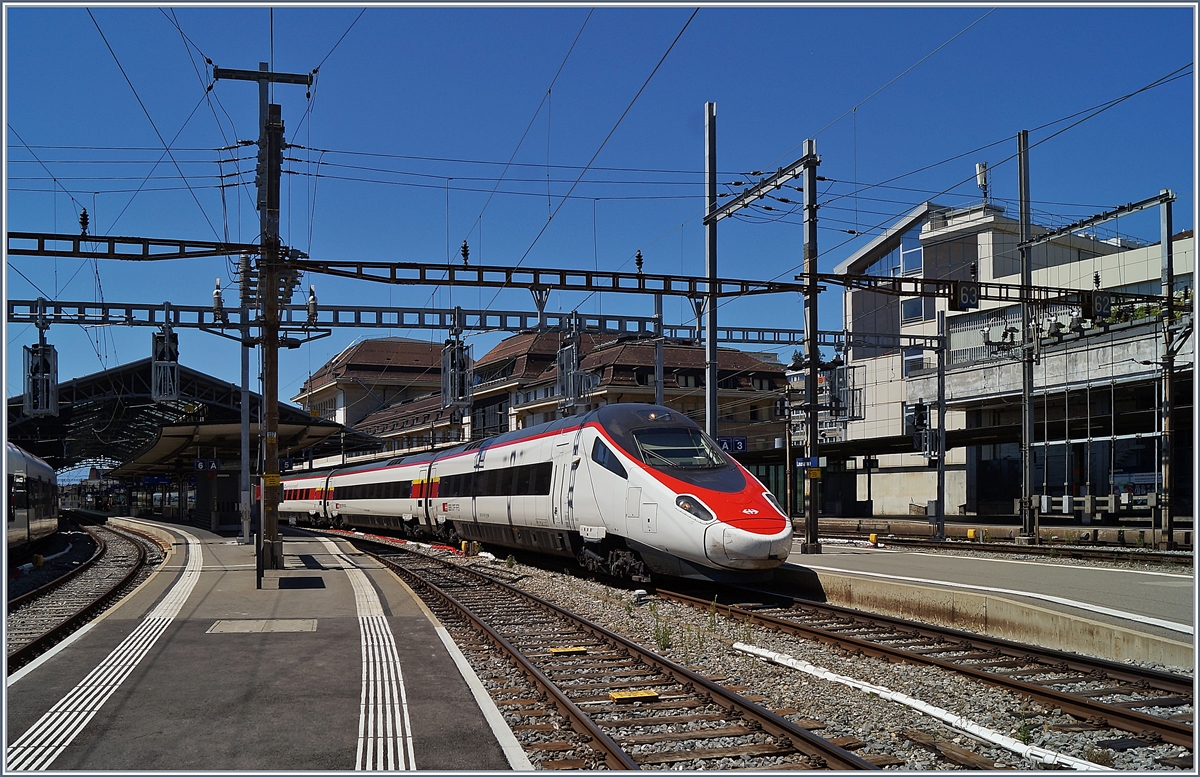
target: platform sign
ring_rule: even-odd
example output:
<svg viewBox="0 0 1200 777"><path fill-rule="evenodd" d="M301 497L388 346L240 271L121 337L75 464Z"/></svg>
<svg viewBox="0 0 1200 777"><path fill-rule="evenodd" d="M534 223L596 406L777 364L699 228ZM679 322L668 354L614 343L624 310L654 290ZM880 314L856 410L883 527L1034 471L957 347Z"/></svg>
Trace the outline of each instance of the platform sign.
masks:
<svg viewBox="0 0 1200 777"><path fill-rule="evenodd" d="M280 483L278 474L272 473L263 473L263 485L268 487L279 486Z"/></svg>
<svg viewBox="0 0 1200 777"><path fill-rule="evenodd" d="M220 471L220 459L208 459L198 458L194 460L194 471Z"/></svg>
<svg viewBox="0 0 1200 777"><path fill-rule="evenodd" d="M143 485L157 485L168 484L172 482L170 477L162 476L143 476Z"/></svg>
<svg viewBox="0 0 1200 777"><path fill-rule="evenodd" d="M279 468L280 472L287 472L292 471L294 464L293 458L281 458L279 460Z"/></svg>
<svg viewBox="0 0 1200 777"><path fill-rule="evenodd" d="M980 284L975 281L954 281L952 285L951 310L956 311L962 311L979 308L980 300Z"/></svg>
<svg viewBox="0 0 1200 777"><path fill-rule="evenodd" d="M718 436L716 440L721 450L729 452L744 452L747 450L748 438L744 436Z"/></svg>

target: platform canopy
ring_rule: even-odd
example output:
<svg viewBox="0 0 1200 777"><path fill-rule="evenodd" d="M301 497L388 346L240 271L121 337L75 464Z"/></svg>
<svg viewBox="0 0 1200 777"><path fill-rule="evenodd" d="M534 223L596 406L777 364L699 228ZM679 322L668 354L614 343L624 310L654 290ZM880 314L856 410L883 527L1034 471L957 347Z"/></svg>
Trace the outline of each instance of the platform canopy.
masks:
<svg viewBox="0 0 1200 777"><path fill-rule="evenodd" d="M115 468L112 474L119 477L192 471L197 458L237 461L240 455L240 388L236 385L179 365L179 398L155 402L151 394L152 369L150 358L58 384L58 416L22 417L22 396L11 397L8 402L8 440L46 460L54 469L63 470L86 464L98 464ZM281 402L279 406L279 452L282 457L320 456L377 449L381 443L375 438L335 422L311 417L304 410ZM258 449L258 427L262 402L260 394L250 393L251 455Z"/></svg>

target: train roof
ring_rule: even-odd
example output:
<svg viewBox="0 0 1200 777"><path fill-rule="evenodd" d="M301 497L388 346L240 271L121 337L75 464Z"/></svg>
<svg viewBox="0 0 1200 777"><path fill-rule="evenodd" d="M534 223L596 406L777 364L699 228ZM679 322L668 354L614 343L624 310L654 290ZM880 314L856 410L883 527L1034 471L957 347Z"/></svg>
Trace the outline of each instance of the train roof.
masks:
<svg viewBox="0 0 1200 777"><path fill-rule="evenodd" d="M15 460L24 460L27 468L31 465L36 469L41 469L45 472L56 476L54 469L45 461L39 457L29 452L10 442L6 441L7 451L7 455L10 469Z"/></svg>
<svg viewBox="0 0 1200 777"><path fill-rule="evenodd" d="M697 424L682 413L662 406L640 403L619 403L602 406L581 416L572 416L517 430L506 432L487 438L436 451L376 460L356 465L290 473L287 478L318 477L335 471L340 476L383 469L396 466L426 463L473 451L575 429L593 420L621 437L631 429L659 423L679 424L699 428Z"/></svg>

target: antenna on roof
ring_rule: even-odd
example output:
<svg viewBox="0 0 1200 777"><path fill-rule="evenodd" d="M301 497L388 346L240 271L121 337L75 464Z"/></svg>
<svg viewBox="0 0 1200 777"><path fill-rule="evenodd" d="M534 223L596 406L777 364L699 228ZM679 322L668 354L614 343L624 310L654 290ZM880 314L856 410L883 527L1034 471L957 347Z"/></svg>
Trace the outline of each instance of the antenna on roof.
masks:
<svg viewBox="0 0 1200 777"><path fill-rule="evenodd" d="M977 185L981 190L983 194L983 203L986 205L988 201L988 192L989 188L988 181L988 170L987 161L976 164L976 175Z"/></svg>

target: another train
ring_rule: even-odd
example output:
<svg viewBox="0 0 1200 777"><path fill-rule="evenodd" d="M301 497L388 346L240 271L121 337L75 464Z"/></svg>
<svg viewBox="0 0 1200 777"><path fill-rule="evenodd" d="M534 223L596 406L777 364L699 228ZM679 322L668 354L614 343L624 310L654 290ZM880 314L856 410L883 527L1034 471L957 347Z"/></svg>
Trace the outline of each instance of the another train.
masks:
<svg viewBox="0 0 1200 777"><path fill-rule="evenodd" d="M58 528L58 501L56 473L46 462L11 443L7 443L7 547L10 557L25 551L38 541L55 533Z"/></svg>
<svg viewBox="0 0 1200 777"><path fill-rule="evenodd" d="M328 471L292 475L284 479L280 515L304 523L389 530L455 544L462 540L575 558L588 569L641 582L653 574L710 579L777 567L790 555L792 524L771 492L684 415L664 407L644 404L618 404L437 452Z"/></svg>

